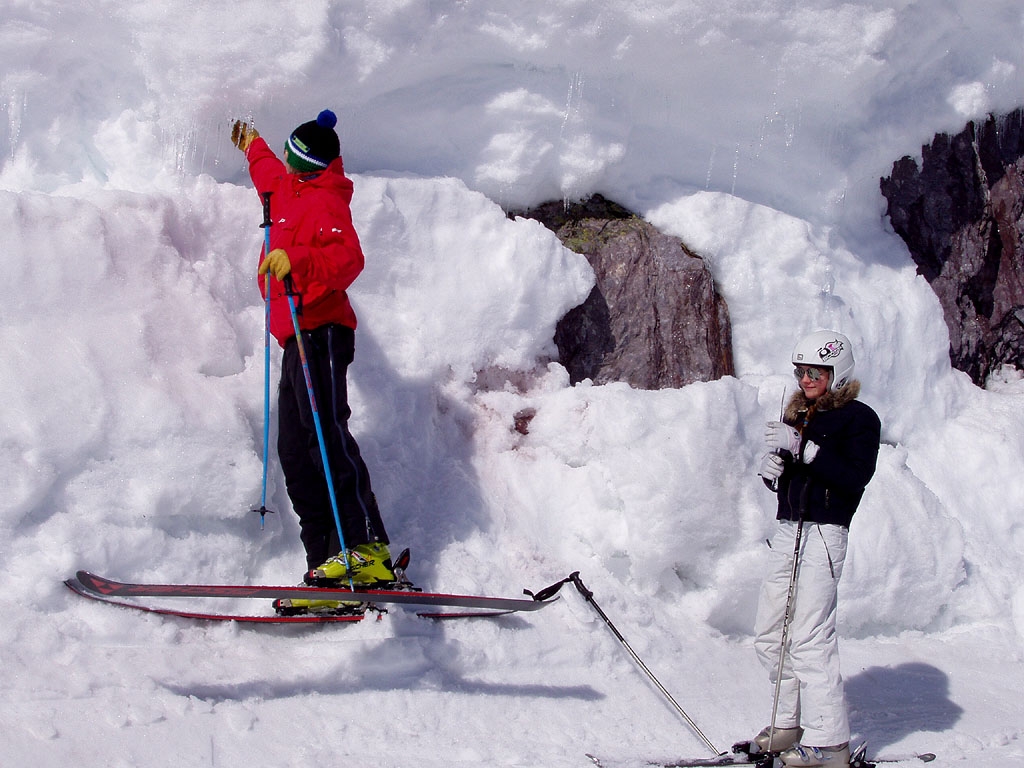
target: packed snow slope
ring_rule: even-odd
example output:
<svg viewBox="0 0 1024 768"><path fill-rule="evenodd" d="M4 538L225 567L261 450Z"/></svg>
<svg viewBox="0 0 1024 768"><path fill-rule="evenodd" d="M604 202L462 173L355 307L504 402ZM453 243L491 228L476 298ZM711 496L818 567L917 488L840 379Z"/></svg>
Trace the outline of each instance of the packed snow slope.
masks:
<svg viewBox="0 0 1024 768"><path fill-rule="evenodd" d="M80 567L127 580L296 583L304 561L276 457L271 450L267 526L260 528L264 366L263 315L254 277L262 212L228 134L233 117L250 117L274 147L325 106L336 110L367 268L350 292L361 321L351 381L354 424L394 543L413 547L412 578L430 589L516 596L579 571L601 606L715 746L723 749L768 723L772 693L752 654L750 630L774 499L755 476L763 426L793 387L787 354L802 333L831 326L853 339L864 399L881 414L884 437L877 472L854 522L841 595L841 648L855 734L881 756L936 751L936 765L1024 766L1024 726L1018 701L1024 682L1024 523L1024 376L1005 369L981 390L949 366L941 308L884 219L877 179L938 132L1024 104L1024 12L1018 0L781 0L374 2L235 3L9 0L0 10L0 271L7 285L0 306L0 654L0 764L14 766L462 765L589 766L585 752L631 761L709 754L574 589L536 615L436 625L398 608L382 620L341 628L256 630L147 616L79 599L60 583ZM652 393L618 385L573 387L553 356L553 325L591 289L591 269L534 221L507 219L502 209L599 192L626 204L706 257L732 313L737 377ZM513 429L517 412L535 410L527 435ZM203 605L269 612L268 605Z"/></svg>

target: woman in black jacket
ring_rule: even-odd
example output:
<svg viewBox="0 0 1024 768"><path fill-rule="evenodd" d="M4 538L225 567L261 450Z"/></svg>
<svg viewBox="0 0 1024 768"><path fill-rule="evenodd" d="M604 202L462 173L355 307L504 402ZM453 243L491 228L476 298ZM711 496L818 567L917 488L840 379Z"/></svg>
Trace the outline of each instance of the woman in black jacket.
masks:
<svg viewBox="0 0 1024 768"><path fill-rule="evenodd" d="M873 409L857 400L861 385L853 379L854 361L849 338L835 331L818 331L801 340L791 357L800 388L787 405L782 422L769 422L765 431L769 452L762 460L759 474L778 497L778 526L771 539L768 571L761 593L755 625L755 649L775 688L772 723L753 739L758 748L778 752L785 766L848 766L850 736L846 702L840 673L836 632L837 588L845 559L849 525L875 469L880 440L880 422Z"/></svg>

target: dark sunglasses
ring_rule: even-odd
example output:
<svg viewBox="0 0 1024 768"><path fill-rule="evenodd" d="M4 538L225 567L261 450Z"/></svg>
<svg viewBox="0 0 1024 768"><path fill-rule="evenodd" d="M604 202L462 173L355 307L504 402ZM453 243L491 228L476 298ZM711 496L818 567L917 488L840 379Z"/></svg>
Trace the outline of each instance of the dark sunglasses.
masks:
<svg viewBox="0 0 1024 768"><path fill-rule="evenodd" d="M810 366L796 366L794 369L794 374L797 380L801 380L806 375L810 381L815 382L819 380L823 374L828 372L829 369Z"/></svg>

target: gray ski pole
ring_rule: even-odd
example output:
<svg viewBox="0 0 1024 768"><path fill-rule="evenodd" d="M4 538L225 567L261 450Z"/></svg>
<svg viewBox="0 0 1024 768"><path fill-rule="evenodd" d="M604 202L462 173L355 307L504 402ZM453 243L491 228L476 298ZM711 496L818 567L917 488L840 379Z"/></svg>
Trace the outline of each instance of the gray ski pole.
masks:
<svg viewBox="0 0 1024 768"><path fill-rule="evenodd" d="M781 681L786 653L794 599L796 590L797 578L803 527L802 518L798 523L793 553L793 558L779 650L779 660L776 675L773 704L767 751L772 752L776 728L776 721L781 689Z"/></svg>

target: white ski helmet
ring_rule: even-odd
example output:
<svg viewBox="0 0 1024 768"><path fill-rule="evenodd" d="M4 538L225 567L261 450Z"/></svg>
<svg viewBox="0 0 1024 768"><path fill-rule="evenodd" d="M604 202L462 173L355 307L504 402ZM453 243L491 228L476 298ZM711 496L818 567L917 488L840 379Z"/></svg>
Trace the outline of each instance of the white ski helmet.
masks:
<svg viewBox="0 0 1024 768"><path fill-rule="evenodd" d="M829 384L829 391L841 388L852 380L855 362L850 341L844 334L830 330L820 330L812 333L802 339L796 346L792 355L792 364L797 365L804 365L828 367L832 368Z"/></svg>

